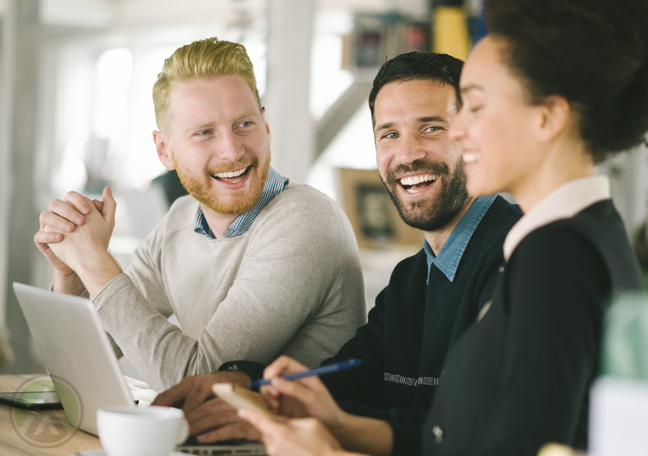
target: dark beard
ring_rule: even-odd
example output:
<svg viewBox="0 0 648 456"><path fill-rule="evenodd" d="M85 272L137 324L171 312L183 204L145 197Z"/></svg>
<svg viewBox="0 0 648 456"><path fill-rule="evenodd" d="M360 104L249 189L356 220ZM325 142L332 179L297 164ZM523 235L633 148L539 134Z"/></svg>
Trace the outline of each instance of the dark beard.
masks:
<svg viewBox="0 0 648 456"><path fill-rule="evenodd" d="M409 166L401 165L387 172L386 181L381 175L381 180L397 209L402 220L411 227L425 231L432 232L444 228L454 220L470 197L466 189L466 176L463 169L463 161L461 157L451 176L446 163L430 163L417 160ZM397 188L399 184L395 176L405 173L419 171L427 171L431 174L438 174L439 178L433 185L441 185L440 193L433 199L426 198L410 203L404 203L397 194Z"/></svg>

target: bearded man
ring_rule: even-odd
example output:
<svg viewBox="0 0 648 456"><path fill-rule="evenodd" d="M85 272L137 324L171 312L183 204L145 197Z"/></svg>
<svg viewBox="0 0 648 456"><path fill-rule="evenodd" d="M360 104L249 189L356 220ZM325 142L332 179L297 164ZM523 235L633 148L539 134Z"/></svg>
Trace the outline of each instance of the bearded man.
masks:
<svg viewBox="0 0 648 456"><path fill-rule="evenodd" d="M461 105L458 83L463 62L448 55L416 52L401 55L385 63L377 74L369 97L379 174L404 222L424 232L424 246L417 254L400 262L393 271L389 284L378 296L367 323L336 355L322 364L328 364L358 357L364 362L359 368L321 377L332 395L346 411L397 423L421 424L442 376L443 363L447 353L469 325L473 324L492 296L502 260L502 246L507 233L521 215L521 211L498 195L474 199L467 193L462 150L448 137L448 130ZM239 419L234 410L210 394L213 382L236 381L243 385L262 376L264 366L243 360L223 364L221 371L236 367L238 373L221 372L186 378L177 386L159 395L153 404L170 405L184 401L183 409L190 424L190 432L204 442L240 437L255 439L260 437L256 429ZM291 361L284 359L287 369Z"/></svg>
<svg viewBox="0 0 648 456"><path fill-rule="evenodd" d="M55 269L53 291L74 294L89 294L108 333L153 389L161 391L181 381L185 376L215 371L227 360L244 358L266 364L281 354L288 354L313 367L334 354L366 320L363 280L355 237L346 216L332 200L308 186L290 183L270 166L270 130L258 95L252 64L242 45L211 38L180 47L166 62L152 90L158 130L153 132L157 153L165 168L175 169L190 195L179 199L136 251L125 274L107 250L114 223L116 203L109 188L103 191L103 202L92 201L72 191L61 201L55 199L40 217L41 227L34 240ZM171 314L176 314L182 329L166 321Z"/></svg>

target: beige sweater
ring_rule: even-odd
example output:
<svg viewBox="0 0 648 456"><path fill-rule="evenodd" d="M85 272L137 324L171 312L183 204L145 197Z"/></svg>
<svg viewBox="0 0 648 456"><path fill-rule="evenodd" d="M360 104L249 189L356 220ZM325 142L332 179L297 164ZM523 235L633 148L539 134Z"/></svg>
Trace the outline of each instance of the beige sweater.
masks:
<svg viewBox="0 0 648 456"><path fill-rule="evenodd" d="M292 184L263 209L247 232L239 237L212 240L193 231L197 203L190 195L179 199L136 251L128 270L111 281L93 298L108 333L153 389L160 391L178 383L184 376L216 371L223 362L240 359L269 363L280 354L287 354L312 367L333 354L355 334L356 328L365 323L365 304L363 280L356 241L348 220L337 204L318 191L307 186ZM168 323L167 317L175 313L183 329Z"/></svg>

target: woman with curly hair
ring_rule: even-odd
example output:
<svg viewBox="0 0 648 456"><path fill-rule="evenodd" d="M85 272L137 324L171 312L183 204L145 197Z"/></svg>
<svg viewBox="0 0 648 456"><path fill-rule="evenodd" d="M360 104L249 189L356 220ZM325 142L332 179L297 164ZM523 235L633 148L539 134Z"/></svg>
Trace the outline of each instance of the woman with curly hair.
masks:
<svg viewBox="0 0 648 456"><path fill-rule="evenodd" d="M595 166L611 155L644 142L648 123L648 2L632 0L485 0L488 35L474 47L461 75L462 107L449 133L462 146L468 190L474 196L503 192L513 193L525 215L512 229L503 245L505 260L493 300L452 349L425 425L421 428L351 416L339 410L316 378L288 383L277 378L265 393L269 401L290 416L311 416L317 418L272 422L248 411L241 414L261 430L271 454L341 454L346 449L384 454L477 455L534 455L548 441L583 449L587 445L588 390L597 375L604 313L613 294L640 289L639 271L621 219L612 204L607 177L596 175ZM268 368L265 375L273 377L301 367L284 357Z"/></svg>

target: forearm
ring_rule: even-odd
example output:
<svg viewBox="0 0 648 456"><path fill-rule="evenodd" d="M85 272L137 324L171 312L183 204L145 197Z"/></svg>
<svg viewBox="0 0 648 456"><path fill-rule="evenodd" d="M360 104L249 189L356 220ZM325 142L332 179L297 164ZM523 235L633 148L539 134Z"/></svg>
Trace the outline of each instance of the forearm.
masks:
<svg viewBox="0 0 648 456"><path fill-rule="evenodd" d="M217 371L224 361L243 357L261 362L268 363L277 356L287 337L296 332L291 326L282 327L282 323L289 323L287 318L276 321L269 318L254 318L255 307L244 313L246 306L236 305L237 312L228 312L226 303L222 303L207 325L197 337L191 337L169 322L140 291L126 273L115 278L95 296L94 301L102 321L125 355L141 373L149 384L158 392L175 385L185 376ZM248 331L242 333L243 326Z"/></svg>
<svg viewBox="0 0 648 456"><path fill-rule="evenodd" d="M80 266L77 271L78 276L92 298L114 278L123 273L122 269L118 262L106 251L100 254L97 258L90 261L86 261L80 262Z"/></svg>
<svg viewBox="0 0 648 456"><path fill-rule="evenodd" d="M340 442L345 449L357 452L376 455L383 455L391 453L393 444L393 434L391 426L385 421L348 414L344 413L343 418L340 422L334 425L330 425L329 429Z"/></svg>
<svg viewBox="0 0 648 456"><path fill-rule="evenodd" d="M183 334L180 328L169 323L166 317L159 313L144 297L126 274L121 274L114 279L94 297L94 302L105 328L122 350L124 354L143 376L147 383L156 391L162 391L179 382L184 376L208 371L215 372L219 364L214 365L212 369L195 370L199 349L195 339Z"/></svg>
<svg viewBox="0 0 648 456"><path fill-rule="evenodd" d="M52 290L59 293L63 293L78 296L82 294L85 289L85 285L76 273L68 274L62 273L55 268Z"/></svg>

